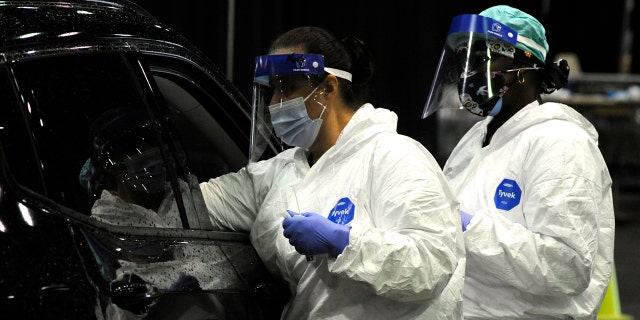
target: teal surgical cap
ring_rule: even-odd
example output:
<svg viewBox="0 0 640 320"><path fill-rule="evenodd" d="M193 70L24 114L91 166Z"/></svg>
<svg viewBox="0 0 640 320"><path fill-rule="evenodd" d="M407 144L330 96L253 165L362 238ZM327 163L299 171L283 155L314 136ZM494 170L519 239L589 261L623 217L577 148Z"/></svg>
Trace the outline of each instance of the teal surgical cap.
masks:
<svg viewBox="0 0 640 320"><path fill-rule="evenodd" d="M518 34L516 48L532 54L542 62L545 62L546 55L549 49L545 34L545 29L537 19L530 15L518 9L505 5L497 5L484 10L478 15L494 19L515 30Z"/></svg>

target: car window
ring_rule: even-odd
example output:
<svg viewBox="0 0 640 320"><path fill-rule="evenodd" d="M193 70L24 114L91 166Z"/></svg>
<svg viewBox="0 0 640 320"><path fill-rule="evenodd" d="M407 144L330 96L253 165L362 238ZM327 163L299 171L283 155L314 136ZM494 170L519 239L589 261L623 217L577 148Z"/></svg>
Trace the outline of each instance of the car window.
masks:
<svg viewBox="0 0 640 320"><path fill-rule="evenodd" d="M25 185L31 186L31 189L39 193L45 193L44 186L39 182L41 181L36 158L29 138L30 136L24 123L22 114L20 113L19 96L13 89L13 81L11 81L11 71L7 68L0 68L0 105L0 141L5 154L7 154L7 162L11 168L20 168L12 173L16 179Z"/></svg>
<svg viewBox="0 0 640 320"><path fill-rule="evenodd" d="M14 100L22 103L11 103L10 97L4 97L8 100L3 112L13 115L5 127L15 132L20 145L11 142L13 137L3 135L2 140L14 177L27 188L41 192L47 197L59 203L87 214L91 205L89 194L77 180L82 166L90 156L88 134L91 121L107 110L114 108L143 108L144 104L132 80L125 76L131 73L120 55L104 55L100 54L75 57L63 57L43 60L37 59L13 65L10 71L15 75L16 81ZM30 160L20 165L22 158Z"/></svg>
<svg viewBox="0 0 640 320"><path fill-rule="evenodd" d="M201 89L196 87L183 75L158 74L153 76L168 108L168 117L176 135L174 142L178 143L185 152L186 165L190 172L196 176L200 182L208 180L231 171L236 171L247 163L247 157L243 149L249 145L238 145L227 132L220 122L213 117L205 107L213 108L214 103L203 94L198 95L190 93Z"/></svg>
<svg viewBox="0 0 640 320"><path fill-rule="evenodd" d="M198 183L239 168L247 162L248 139L246 133L250 128L245 115L217 83L207 78L196 68L184 65L174 70L172 63L158 58L149 82L137 60L141 56L110 53L96 53L75 56L35 59L14 64L3 70L5 87L15 90L2 92L2 124L5 128L0 136L11 171L18 183L60 204L109 224L146 227L212 229ZM11 85L8 75L15 75L15 85Z"/></svg>
<svg viewBox="0 0 640 320"><path fill-rule="evenodd" d="M249 136L251 132L251 107L237 89L229 84L223 82L224 75L213 70L202 69L194 60L190 62L158 56L149 55L144 58L164 100L175 115L182 117L181 123L189 125L180 128L185 137L189 137L190 131L201 139L189 139L198 143L207 143L211 149L207 150L209 156L221 156L231 171L236 171L247 164L249 151ZM265 145L265 150L256 161L271 158L284 149L276 136L268 133L259 138ZM194 170L197 163L192 163ZM200 158L196 160L211 160Z"/></svg>
<svg viewBox="0 0 640 320"><path fill-rule="evenodd" d="M23 3L3 3L1 8L5 30L0 61L0 180L3 263L2 291L10 313L28 318L171 319L278 319L289 296L288 287L270 274L245 233L212 229L198 183L243 167L248 160L251 106L207 57L178 34L130 3L103 1L74 1L61 5L53 2Z"/></svg>

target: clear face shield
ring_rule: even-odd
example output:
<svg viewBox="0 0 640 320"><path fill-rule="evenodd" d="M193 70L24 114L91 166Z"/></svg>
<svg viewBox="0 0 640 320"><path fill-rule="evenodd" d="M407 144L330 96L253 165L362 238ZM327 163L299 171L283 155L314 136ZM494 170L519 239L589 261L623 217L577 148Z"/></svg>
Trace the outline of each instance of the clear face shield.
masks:
<svg viewBox="0 0 640 320"><path fill-rule="evenodd" d="M460 109L465 108L472 113L481 116L495 115L500 108L502 95L508 88L504 79L504 73L514 71L510 70L516 50L515 46L518 35L516 31L493 19L473 14L466 14L454 17L445 43L422 115L423 119L432 114L439 109L447 108Z"/></svg>
<svg viewBox="0 0 640 320"><path fill-rule="evenodd" d="M306 137L314 137L321 123L321 115L316 119L310 119L306 113L305 102L312 99L317 101L318 87L327 71L324 66L324 59L322 55L294 53L290 54L266 55L256 58L252 105L252 124L250 154L250 162L258 161L267 145L269 135L273 132L288 146L308 147L312 139Z"/></svg>

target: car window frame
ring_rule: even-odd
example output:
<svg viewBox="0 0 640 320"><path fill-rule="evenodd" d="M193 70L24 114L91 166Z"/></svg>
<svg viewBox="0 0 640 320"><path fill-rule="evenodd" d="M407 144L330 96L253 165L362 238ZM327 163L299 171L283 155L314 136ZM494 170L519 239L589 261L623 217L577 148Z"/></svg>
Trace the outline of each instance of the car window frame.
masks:
<svg viewBox="0 0 640 320"><path fill-rule="evenodd" d="M158 92L158 86L150 75L154 73L170 74L173 76L177 76L188 79L184 72L180 71L172 70L161 65L159 66L155 65L150 67L147 63L146 59L151 56L155 58L160 57L167 59L172 59L176 57L172 55L155 55L143 54L137 50L131 50L124 52L117 50L105 50L115 54L120 54L126 57L130 61L132 65L138 65L140 73L135 76L145 81L139 81L138 84L145 83L148 85L140 88L148 102L148 107L153 109L153 112L157 112L162 107L158 105L164 103L162 96ZM32 190L32 187L23 186L19 180L12 179L16 186L32 196L41 199L44 206L85 222L89 222L109 228L114 232L123 233L130 230L134 233L159 235L158 230L163 236L167 236L176 230L180 235L179 228L173 229L169 232L160 228L148 228L151 230L145 231L146 227L131 227L113 226L95 221L83 219L87 216L73 208L72 208L51 200L45 194L41 194L42 190ZM8 56L19 57L12 62L5 62L4 65L11 70L11 63L17 63L43 57L56 56L61 55L62 49L55 52L44 52L35 50L38 54L31 56L25 56L17 53ZM231 231L215 231L210 238L215 239L220 239L220 235L228 233ZM228 235L221 238L245 239L245 236ZM192 67L195 65L190 59L178 59ZM211 83L217 86L220 80L212 77ZM240 106L244 105L244 116L249 116L245 113L247 104L240 102ZM44 190L46 190L46 185L41 177L40 182ZM229 90L232 95L230 99L238 99L238 96L233 96L234 90ZM203 68L191 68L194 70L207 71ZM37 152L34 150L32 156L37 158ZM19 96L18 88L14 88ZM206 234L210 230L203 230ZM179 189L178 187L174 186L174 190Z"/></svg>

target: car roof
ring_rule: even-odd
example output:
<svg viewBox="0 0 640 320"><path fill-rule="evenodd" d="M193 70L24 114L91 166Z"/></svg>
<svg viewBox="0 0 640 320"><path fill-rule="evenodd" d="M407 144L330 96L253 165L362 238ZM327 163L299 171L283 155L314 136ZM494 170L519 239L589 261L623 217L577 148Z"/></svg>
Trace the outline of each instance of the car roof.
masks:
<svg viewBox="0 0 640 320"><path fill-rule="evenodd" d="M68 50L91 50L91 46L101 43L105 45L116 43L131 45L137 43L156 43L164 47L185 47L198 52L184 37L156 19L139 5L125 0L100 1L96 0L74 0L70 1L0 1L0 40L0 51L4 56L4 60L17 59L33 54L52 53L46 47L55 45L57 51L65 50L65 43L69 43Z"/></svg>

